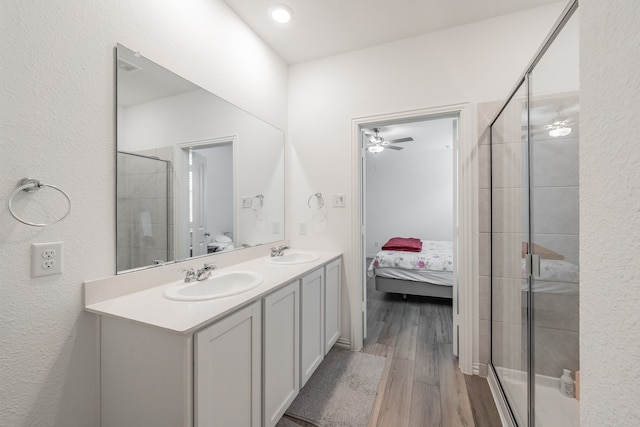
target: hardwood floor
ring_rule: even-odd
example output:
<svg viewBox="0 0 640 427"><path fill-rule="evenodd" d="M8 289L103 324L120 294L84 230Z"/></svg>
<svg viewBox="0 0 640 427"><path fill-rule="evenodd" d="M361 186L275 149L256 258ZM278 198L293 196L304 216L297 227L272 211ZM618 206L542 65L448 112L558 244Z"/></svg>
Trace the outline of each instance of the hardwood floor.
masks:
<svg viewBox="0 0 640 427"><path fill-rule="evenodd" d="M368 336L364 343L363 352L386 357L387 361L369 421L368 427L500 427L501 423L486 378L465 375L458 369L457 361L452 352L452 309L450 301L433 298L410 296L405 301L402 296L377 291L368 282ZM316 427L312 424L288 418L302 427Z"/></svg>
<svg viewBox="0 0 640 427"><path fill-rule="evenodd" d="M496 427L501 425L486 379L462 374L457 367L457 359L452 352L452 309L450 301L423 297L409 296L406 301L399 295L378 292L370 286L368 302L368 336L364 343L363 352L387 357L387 362L368 427L461 427L465 426Z"/></svg>

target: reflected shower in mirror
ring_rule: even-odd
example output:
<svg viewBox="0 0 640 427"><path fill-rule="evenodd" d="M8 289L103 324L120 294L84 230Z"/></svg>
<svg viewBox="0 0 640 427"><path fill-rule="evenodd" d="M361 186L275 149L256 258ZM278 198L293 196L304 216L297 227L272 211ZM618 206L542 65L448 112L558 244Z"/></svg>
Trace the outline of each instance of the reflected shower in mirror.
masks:
<svg viewBox="0 0 640 427"><path fill-rule="evenodd" d="M209 254L270 243L284 239L284 135L282 131L246 112L123 46L116 47L117 101L117 272L120 273Z"/></svg>

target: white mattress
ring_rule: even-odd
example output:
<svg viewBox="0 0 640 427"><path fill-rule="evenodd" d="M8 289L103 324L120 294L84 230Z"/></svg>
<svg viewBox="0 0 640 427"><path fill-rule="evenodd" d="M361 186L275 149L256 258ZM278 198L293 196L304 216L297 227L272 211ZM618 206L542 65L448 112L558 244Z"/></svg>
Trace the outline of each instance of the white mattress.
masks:
<svg viewBox="0 0 640 427"><path fill-rule="evenodd" d="M416 271L393 268L376 268L374 274L375 276L389 278L421 282L425 282L438 285L449 286L453 286L453 272L423 271Z"/></svg>

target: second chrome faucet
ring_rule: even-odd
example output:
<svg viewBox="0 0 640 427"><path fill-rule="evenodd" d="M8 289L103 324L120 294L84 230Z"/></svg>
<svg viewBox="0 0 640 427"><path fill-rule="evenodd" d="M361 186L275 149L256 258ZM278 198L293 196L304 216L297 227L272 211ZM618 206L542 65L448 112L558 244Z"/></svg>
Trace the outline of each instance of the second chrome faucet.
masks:
<svg viewBox="0 0 640 427"><path fill-rule="evenodd" d="M193 281L200 281L205 280L210 277L212 271L217 268L217 265L213 263L205 263L201 269L195 270L191 267L180 271L186 272L184 282L189 283Z"/></svg>

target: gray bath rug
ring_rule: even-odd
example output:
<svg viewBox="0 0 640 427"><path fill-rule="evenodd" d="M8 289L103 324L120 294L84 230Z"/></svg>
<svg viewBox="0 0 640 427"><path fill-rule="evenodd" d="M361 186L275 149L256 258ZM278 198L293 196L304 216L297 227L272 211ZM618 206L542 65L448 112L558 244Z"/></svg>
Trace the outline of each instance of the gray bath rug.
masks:
<svg viewBox="0 0 640 427"><path fill-rule="evenodd" d="M328 354L288 409L286 415L323 427L366 427L375 399L386 361L386 358L363 353L353 352L335 347Z"/></svg>
<svg viewBox="0 0 640 427"><path fill-rule="evenodd" d="M283 416L278 422L276 425L276 427L300 427L300 424L298 424L290 420Z"/></svg>

